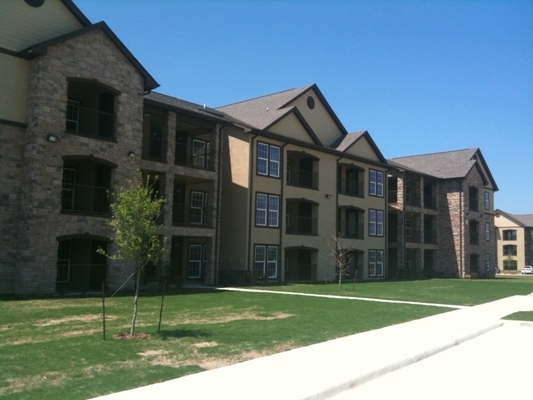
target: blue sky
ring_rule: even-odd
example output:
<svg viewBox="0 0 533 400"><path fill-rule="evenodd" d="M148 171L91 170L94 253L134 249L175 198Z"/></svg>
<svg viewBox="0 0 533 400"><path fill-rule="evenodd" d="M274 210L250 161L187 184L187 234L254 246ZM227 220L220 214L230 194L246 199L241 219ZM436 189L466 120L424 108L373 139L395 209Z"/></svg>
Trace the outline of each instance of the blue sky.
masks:
<svg viewBox="0 0 533 400"><path fill-rule="evenodd" d="M215 107L309 84L316 83L348 131L368 130L386 158L479 147L500 189L496 194L495 206L512 214L533 214L533 0L400 1L296 0L289 1L215 0L73 0L92 23L104 20L160 84L159 92L208 106Z"/></svg>

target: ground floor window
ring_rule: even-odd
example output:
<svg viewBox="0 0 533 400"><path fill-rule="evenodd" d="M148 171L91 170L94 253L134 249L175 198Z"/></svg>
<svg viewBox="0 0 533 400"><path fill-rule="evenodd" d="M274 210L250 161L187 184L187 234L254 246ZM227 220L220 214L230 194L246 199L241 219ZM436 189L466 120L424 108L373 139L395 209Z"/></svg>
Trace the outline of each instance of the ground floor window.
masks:
<svg viewBox="0 0 533 400"><path fill-rule="evenodd" d="M188 269L188 278L192 279L199 278L203 277L205 273L205 269L207 262L207 248L205 244L189 244Z"/></svg>
<svg viewBox="0 0 533 400"><path fill-rule="evenodd" d="M506 259L503 263L504 270L517 270L517 260L510 260Z"/></svg>
<svg viewBox="0 0 533 400"><path fill-rule="evenodd" d="M370 277L382 277L384 274L384 250L369 250L369 258L368 273Z"/></svg>
<svg viewBox="0 0 533 400"><path fill-rule="evenodd" d="M256 245L254 253L254 274L258 277L266 277L270 279L277 278L278 252L278 246Z"/></svg>
<svg viewBox="0 0 533 400"><path fill-rule="evenodd" d="M490 259L490 254L486 254L485 257L485 262L486 270L487 272L491 270Z"/></svg>

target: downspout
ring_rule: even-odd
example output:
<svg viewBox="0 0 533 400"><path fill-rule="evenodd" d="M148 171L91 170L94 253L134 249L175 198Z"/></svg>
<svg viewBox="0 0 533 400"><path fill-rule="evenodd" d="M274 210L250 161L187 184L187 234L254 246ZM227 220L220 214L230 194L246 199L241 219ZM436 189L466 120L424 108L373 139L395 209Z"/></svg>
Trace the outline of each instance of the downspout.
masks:
<svg viewBox="0 0 533 400"><path fill-rule="evenodd" d="M222 173L222 162L223 140L223 131L227 123L223 123L219 130L218 164L217 167L217 201L218 207L217 212L215 232L215 252L214 263L215 261L214 270L214 285L218 284L219 259L220 243L220 227L221 211Z"/></svg>
<svg viewBox="0 0 533 400"><path fill-rule="evenodd" d="M339 168L339 161L344 158L344 152L342 152L342 154L336 161L336 172L335 170L336 178L336 196L335 194L336 202L336 206L335 210L336 220L335 227L336 225L335 231L335 235L336 237L339 233L340 229L338 216L339 198L339 192L340 194L339 185L339 178L338 174Z"/></svg>
<svg viewBox="0 0 533 400"><path fill-rule="evenodd" d="M280 256L282 252L283 240L283 236L284 220L283 215L284 207L281 205L285 204L284 202L284 181L286 177L285 172L283 166L285 165L284 160L284 151L285 147L290 143L288 139L285 144L281 148L280 176L280 186L281 184L280 194L279 227L280 227L279 244ZM281 277L281 272L282 264L284 267L284 259L280 261L278 267L279 271L278 272L278 282L282 282Z"/></svg>
<svg viewBox="0 0 533 400"><path fill-rule="evenodd" d="M253 215L253 187L254 165L254 143L255 139L260 135L259 131L252 138L251 142L251 146L249 158L249 173L250 171L249 180L249 212L247 213L250 218L248 229L247 247L246 256L246 270L250 270L250 259L251 245L252 225L254 220Z"/></svg>
<svg viewBox="0 0 533 400"><path fill-rule="evenodd" d="M458 179L459 187L459 206L460 210L459 217L459 233L460 233L459 237L460 241L459 246L460 250L459 259L459 278L463 278L464 269L463 256L463 232L464 228L463 203L462 181Z"/></svg>

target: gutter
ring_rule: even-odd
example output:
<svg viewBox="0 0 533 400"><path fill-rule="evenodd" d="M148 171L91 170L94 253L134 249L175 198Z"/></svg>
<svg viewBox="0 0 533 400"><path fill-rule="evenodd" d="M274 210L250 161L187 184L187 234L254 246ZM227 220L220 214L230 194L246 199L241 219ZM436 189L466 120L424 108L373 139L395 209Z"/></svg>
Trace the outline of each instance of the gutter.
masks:
<svg viewBox="0 0 533 400"><path fill-rule="evenodd" d="M250 171L249 180L249 209L247 214L250 218L248 229L247 247L246 256L246 270L250 270L250 258L251 246L252 224L254 220L252 213L253 207L253 190L254 160L254 145L255 139L259 136L260 132L258 131L252 138L251 142L249 158Z"/></svg>
<svg viewBox="0 0 533 400"><path fill-rule="evenodd" d="M283 232L284 220L282 211L284 211L282 204L285 204L284 197L284 186L285 172L283 166L285 165L284 161L285 157L284 156L285 152L284 151L285 147L290 143L288 139L285 144L281 148L280 173L280 204L278 216L279 220L279 227L280 231L279 238L279 249L280 249L279 253L281 256L283 245ZM282 282L281 276L282 260L284 259L280 259L280 263L278 263L278 282Z"/></svg>

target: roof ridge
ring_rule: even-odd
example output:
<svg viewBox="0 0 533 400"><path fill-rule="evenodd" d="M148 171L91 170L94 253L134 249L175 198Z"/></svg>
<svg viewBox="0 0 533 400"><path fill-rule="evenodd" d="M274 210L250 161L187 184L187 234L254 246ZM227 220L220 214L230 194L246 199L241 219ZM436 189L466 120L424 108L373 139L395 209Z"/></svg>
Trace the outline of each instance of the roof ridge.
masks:
<svg viewBox="0 0 533 400"><path fill-rule="evenodd" d="M306 89L311 87L315 84L309 84L311 85L307 85L284 90L277 92L264 95L245 100L240 101L220 106L214 108L217 109L232 106L239 104L245 103L273 96L288 92L293 91L300 89Z"/></svg>
<svg viewBox="0 0 533 400"><path fill-rule="evenodd" d="M433 155L451 153L456 153L471 150L479 151L479 148L467 148L465 149L451 150L438 152L426 153L419 154L407 156L397 157L391 158L388 160L392 160L410 158Z"/></svg>

